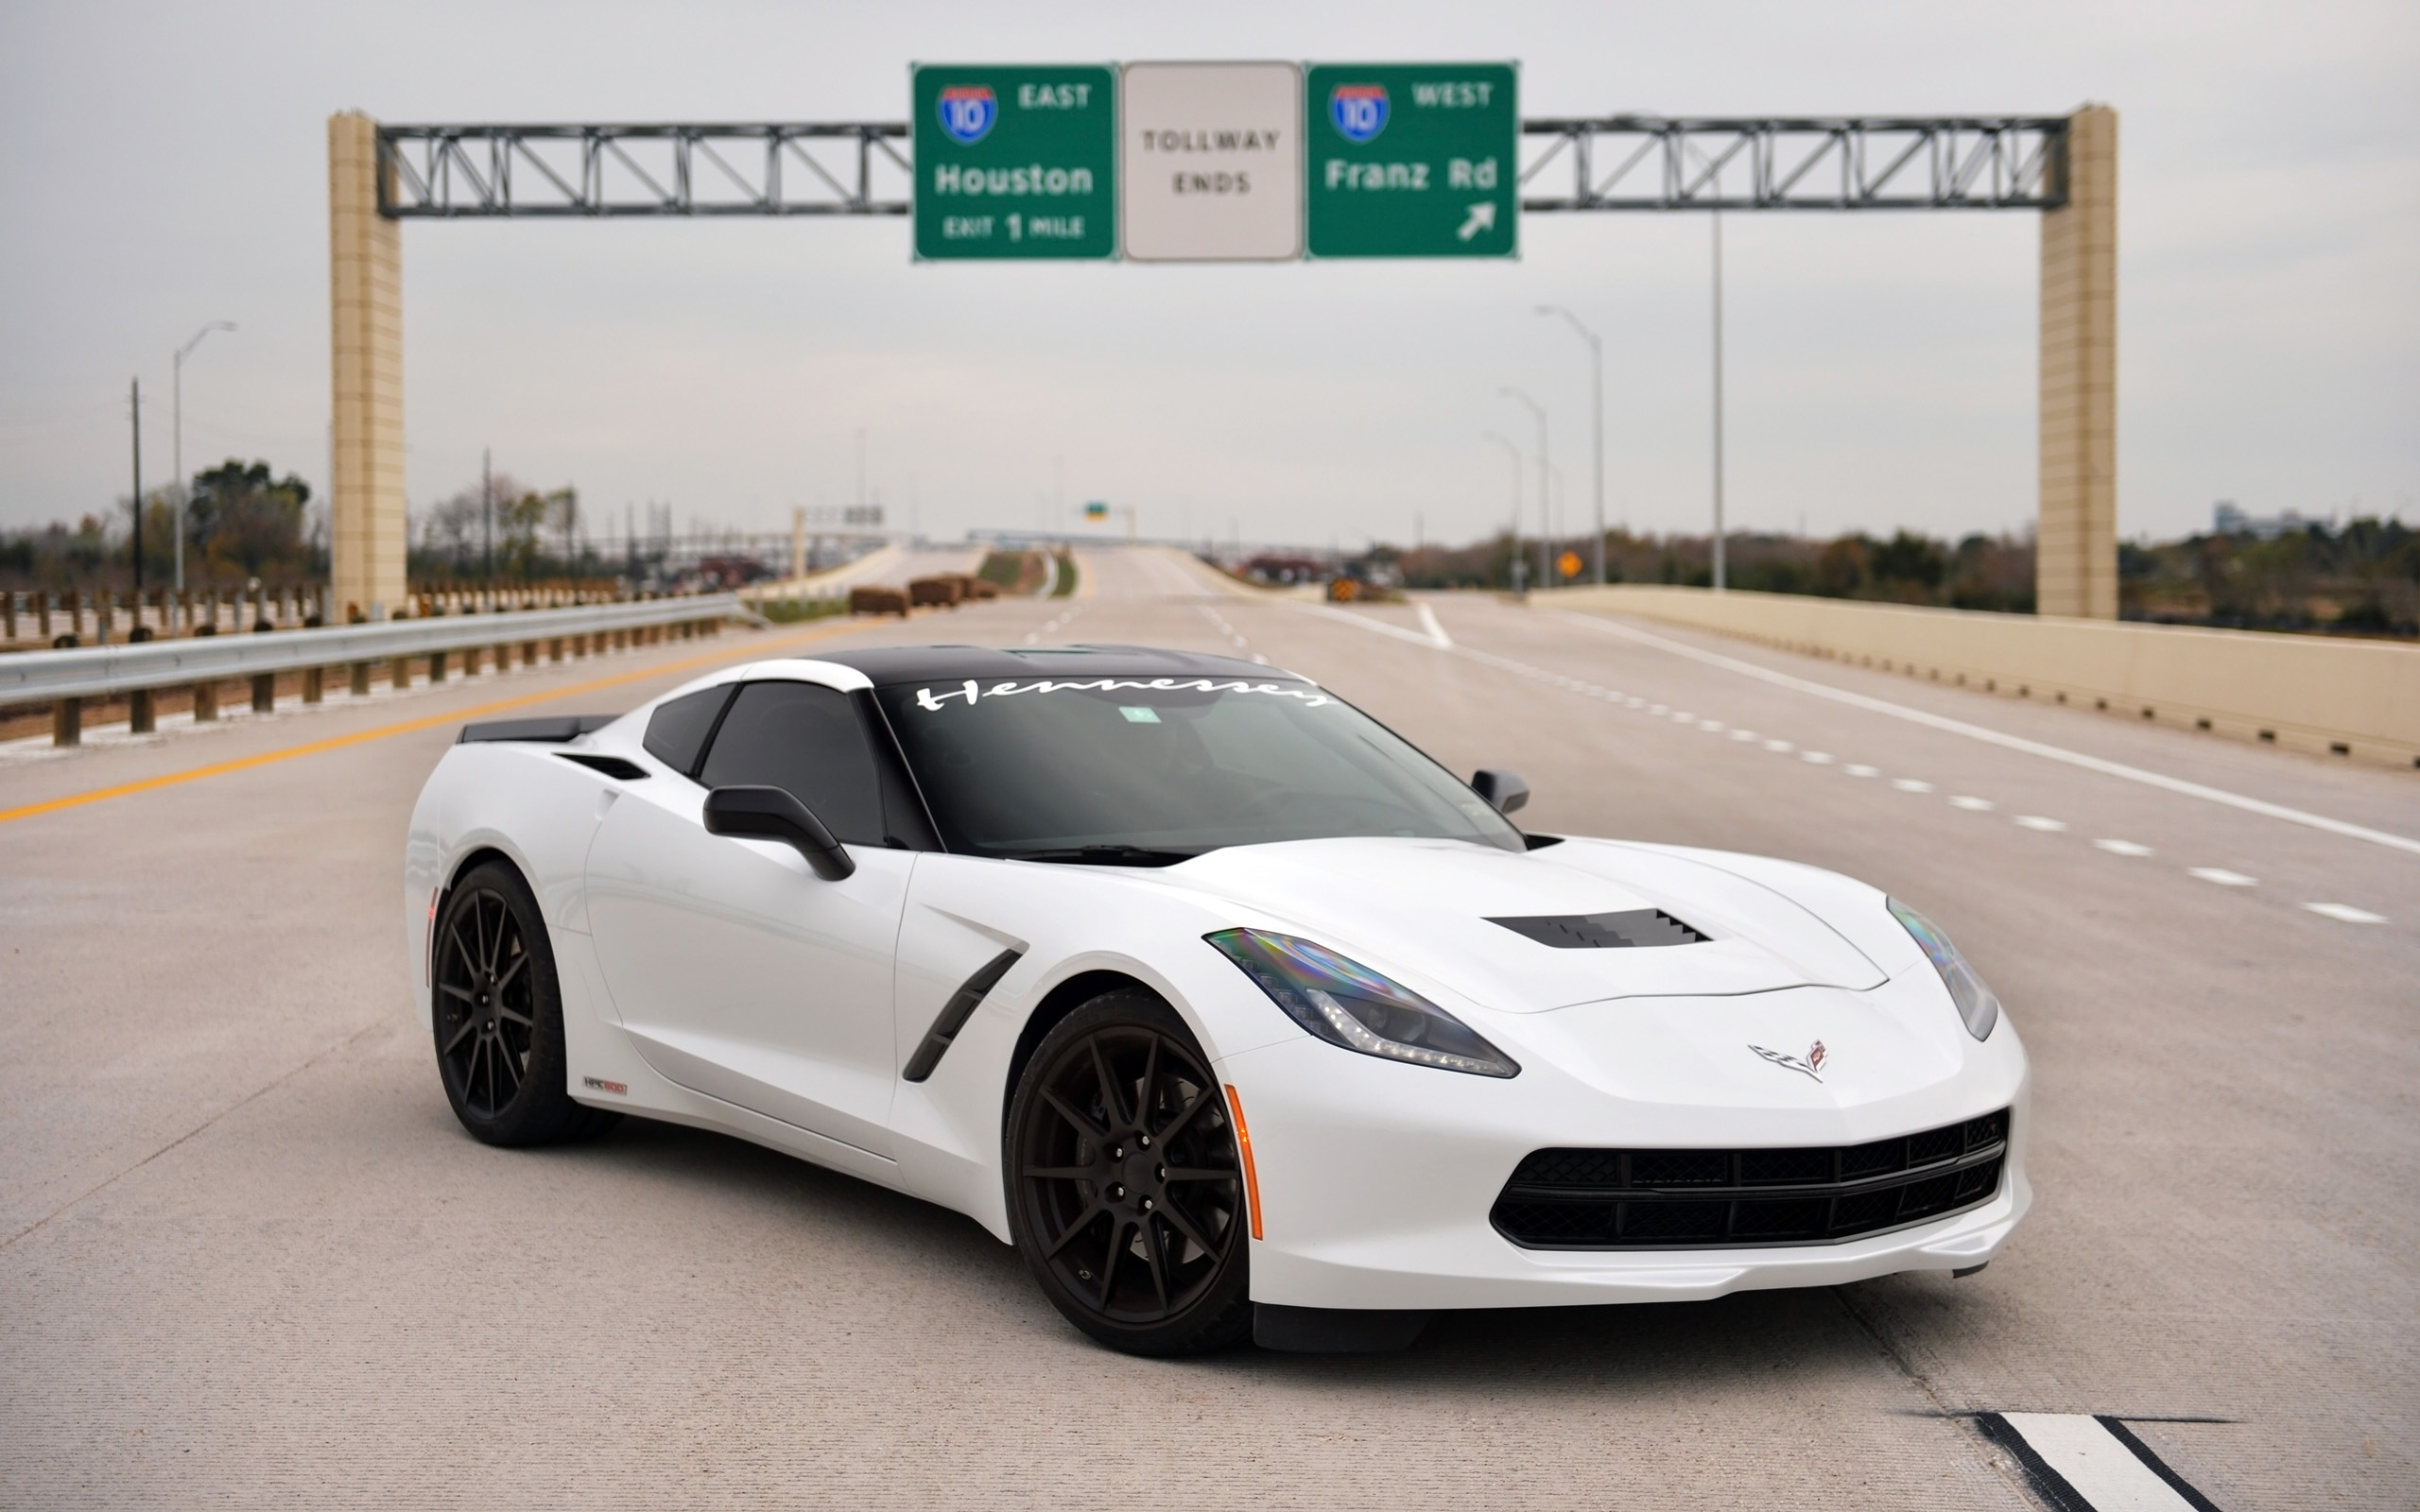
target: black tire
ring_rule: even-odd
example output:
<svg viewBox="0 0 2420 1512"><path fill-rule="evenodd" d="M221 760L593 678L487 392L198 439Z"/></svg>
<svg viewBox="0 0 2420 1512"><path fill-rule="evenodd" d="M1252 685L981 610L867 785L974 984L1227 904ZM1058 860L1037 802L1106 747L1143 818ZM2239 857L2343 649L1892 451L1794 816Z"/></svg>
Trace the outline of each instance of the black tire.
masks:
<svg viewBox="0 0 2420 1512"><path fill-rule="evenodd" d="M569 1096L559 981L541 909L523 877L508 863L489 860L469 871L449 890L436 921L432 1018L440 1077L457 1118L475 1138L496 1146L527 1146L593 1138L614 1126L621 1114L582 1106Z"/></svg>
<svg viewBox="0 0 2420 1512"><path fill-rule="evenodd" d="M1140 1355L1171 1356L1206 1352L1241 1341L1253 1329L1244 1183L1225 1096L1183 1019L1159 997L1140 988L1122 988L1094 998L1053 1027L1027 1062L1011 1101L1005 1149L1011 1227L1015 1244L1046 1295L1075 1326L1111 1348Z"/></svg>

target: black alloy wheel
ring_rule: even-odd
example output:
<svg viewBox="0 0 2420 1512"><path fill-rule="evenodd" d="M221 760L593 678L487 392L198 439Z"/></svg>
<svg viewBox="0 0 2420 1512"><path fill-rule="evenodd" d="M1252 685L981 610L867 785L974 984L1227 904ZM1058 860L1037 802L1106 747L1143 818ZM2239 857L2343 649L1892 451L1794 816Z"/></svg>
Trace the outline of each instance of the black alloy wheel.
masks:
<svg viewBox="0 0 2420 1512"><path fill-rule="evenodd" d="M1011 1227L1017 1246L1051 1301L1079 1328L1113 1348L1147 1356L1198 1353L1236 1343L1251 1331L1244 1183L1226 1099L1184 1022L1157 995L1131 988L1095 998L1054 1026L1025 1067L1011 1106L1008 1142Z"/></svg>
<svg viewBox="0 0 2420 1512"><path fill-rule="evenodd" d="M441 1078L457 1117L475 1138L497 1145L528 1145L592 1137L614 1125L620 1114L579 1105L570 1097L557 973L539 906L520 874L506 863L491 860L467 872L447 893L436 921L432 1021Z"/></svg>

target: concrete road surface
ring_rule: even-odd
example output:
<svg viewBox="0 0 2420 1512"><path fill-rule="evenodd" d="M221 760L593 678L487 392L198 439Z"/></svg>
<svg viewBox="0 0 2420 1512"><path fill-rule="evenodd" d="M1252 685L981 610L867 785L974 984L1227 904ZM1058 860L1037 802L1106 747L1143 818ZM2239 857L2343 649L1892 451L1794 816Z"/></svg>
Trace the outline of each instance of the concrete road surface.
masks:
<svg viewBox="0 0 2420 1512"><path fill-rule="evenodd" d="M742 634L68 755L0 750L0 1505L581 1505L2026 1508L2033 1493L1980 1413L2112 1414L2211 1503L2227 1508L2412 1507L2420 1484L2420 855L2103 773L1826 696L1842 691L2401 836L2420 835L2420 780L1935 687L1651 626L1585 621L1467 594L1348 610L1234 593L1183 558L1144 551L1088 554L1079 598L999 601L913 620ZM2000 992L2034 1057L2033 1215L1990 1270L1694 1304L1443 1315L1408 1354L1323 1358L1239 1352L1169 1365L1106 1354L1063 1324L1005 1248L962 1218L726 1138L631 1121L596 1145L529 1153L480 1147L454 1125L409 1008L396 902L402 834L414 794L467 709L621 710L717 660L793 647L925 641L1153 643L1255 655L1319 679L1461 769L1515 766L1537 791L1527 826L1769 851L1854 872L1918 904L1951 929Z"/></svg>

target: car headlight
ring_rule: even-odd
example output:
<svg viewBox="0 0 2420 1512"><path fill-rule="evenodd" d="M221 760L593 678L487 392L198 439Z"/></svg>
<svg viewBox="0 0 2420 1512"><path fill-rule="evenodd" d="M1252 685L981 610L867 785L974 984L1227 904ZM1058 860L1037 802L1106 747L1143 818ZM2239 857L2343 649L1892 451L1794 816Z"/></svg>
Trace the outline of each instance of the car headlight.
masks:
<svg viewBox="0 0 2420 1512"><path fill-rule="evenodd" d="M1979 1041L1988 1040L2001 1012L1997 998L1942 929L1912 909L1893 899L1886 900L1890 910L1917 941L1942 979L1970 1034Z"/></svg>
<svg viewBox="0 0 2420 1512"><path fill-rule="evenodd" d="M1253 930L1233 929L1205 936L1293 1020L1316 1037L1341 1047L1382 1058L1487 1076L1508 1078L1519 1074L1519 1065L1449 1013L1376 972L1306 939Z"/></svg>

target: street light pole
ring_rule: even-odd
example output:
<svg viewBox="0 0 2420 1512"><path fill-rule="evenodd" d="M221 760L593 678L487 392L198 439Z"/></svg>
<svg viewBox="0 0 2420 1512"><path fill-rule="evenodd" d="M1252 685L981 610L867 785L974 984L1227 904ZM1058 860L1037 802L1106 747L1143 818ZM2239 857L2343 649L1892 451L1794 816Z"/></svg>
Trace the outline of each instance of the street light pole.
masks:
<svg viewBox="0 0 2420 1512"><path fill-rule="evenodd" d="M174 521L175 524L174 588L181 593L185 586L183 557L184 553L186 489L182 462L182 366L186 357L212 331L222 330L232 332L237 329L233 321L213 321L207 323L174 354L172 366L172 461L174 468Z"/></svg>
<svg viewBox="0 0 2420 1512"><path fill-rule="evenodd" d="M1491 431L1483 433L1484 438L1505 448L1512 465L1512 497L1509 574L1513 591L1521 592L1524 564L1520 553L1519 525L1522 499L1522 455L1517 445L1498 433Z"/></svg>
<svg viewBox="0 0 2420 1512"><path fill-rule="evenodd" d="M1548 476L1549 455L1548 425L1547 412L1541 404L1520 388L1509 386L1498 389L1499 397L1512 398L1529 408L1536 420L1538 431L1537 469L1541 513L1542 533L1539 541L1541 583L1550 585L1553 580L1549 558L1551 526L1547 519L1550 484Z"/></svg>
<svg viewBox="0 0 2420 1512"><path fill-rule="evenodd" d="M1593 575L1595 583L1600 586L1606 583L1604 490L1604 430L1602 351L1600 338L1567 308L1548 305L1537 307L1539 316L1560 316L1587 342L1592 357L1592 383L1594 523Z"/></svg>
<svg viewBox="0 0 2420 1512"><path fill-rule="evenodd" d="M1712 212L1712 262L1713 283L1712 326L1713 426L1713 506L1712 590L1717 593L1726 592L1726 534L1724 517L1724 416L1721 226L1720 211Z"/></svg>

